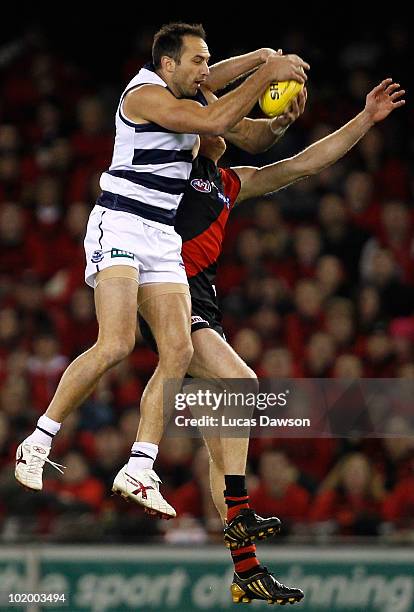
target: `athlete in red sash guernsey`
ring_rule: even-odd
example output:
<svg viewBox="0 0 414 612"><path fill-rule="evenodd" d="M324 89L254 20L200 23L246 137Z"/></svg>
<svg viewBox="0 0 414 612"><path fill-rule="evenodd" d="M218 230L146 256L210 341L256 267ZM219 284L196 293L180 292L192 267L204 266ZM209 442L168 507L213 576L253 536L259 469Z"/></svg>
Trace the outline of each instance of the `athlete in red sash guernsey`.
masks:
<svg viewBox="0 0 414 612"><path fill-rule="evenodd" d="M214 287L218 257L221 253L226 223L233 206L244 200L275 191L305 177L316 174L339 159L362 138L374 124L384 119L395 109L403 105L404 90L387 78L367 95L365 108L344 126L291 158L260 168L250 167L218 168L217 163L226 148L221 137L202 137L198 159L194 162L191 175L177 214L175 228L183 240L182 254L189 282L192 301L192 337L194 353L188 372L192 377L208 379L256 378L254 373L241 359L224 339L219 308L217 302ZM277 518L263 519L257 516L249 506L244 481L248 441L242 438L237 439L240 459L240 472L229 476L225 469L226 454L229 450L229 441L221 438L205 438L211 460L210 480L213 499L224 524L224 539L232 554L235 570L231 591L234 603L250 602L253 598L279 604L299 602L304 596L301 590L283 585L256 559L254 540L263 539L279 532L280 523ZM142 320L141 327L144 337L149 339L150 331ZM231 451L236 448L233 438Z"/></svg>
<svg viewBox="0 0 414 612"><path fill-rule="evenodd" d="M227 221L240 192L241 182L237 172L230 168L219 168L213 159L200 155L195 159L186 194L178 210L175 227L183 240L182 254L190 287L192 302L192 331L210 327L222 335L221 315L217 302L215 290L215 281L217 270L217 261L221 253ZM205 141L203 146L207 152L212 153L212 146L225 148L223 139L212 138ZM206 148L208 142L209 149Z"/></svg>

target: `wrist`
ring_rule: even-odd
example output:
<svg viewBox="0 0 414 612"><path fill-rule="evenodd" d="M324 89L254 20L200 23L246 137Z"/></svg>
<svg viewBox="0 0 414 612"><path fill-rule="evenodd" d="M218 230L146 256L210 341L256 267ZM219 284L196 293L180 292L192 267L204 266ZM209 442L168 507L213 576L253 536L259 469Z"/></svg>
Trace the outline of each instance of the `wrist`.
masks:
<svg viewBox="0 0 414 612"><path fill-rule="evenodd" d="M258 50L258 59L259 59L261 63L265 63L270 56L275 53L273 49L267 48L262 48Z"/></svg>
<svg viewBox="0 0 414 612"><path fill-rule="evenodd" d="M269 68L269 66L267 62L263 62L265 63L260 64L258 68L255 73L256 74L260 75L264 82L264 86L269 86L272 81L272 74Z"/></svg>
<svg viewBox="0 0 414 612"><path fill-rule="evenodd" d="M290 124L284 125L280 123L279 117L276 117L271 120L270 119L269 126L271 131L273 135L281 137L288 128Z"/></svg>
<svg viewBox="0 0 414 612"><path fill-rule="evenodd" d="M360 114L361 121L366 125L367 129L368 129L374 125L375 123L373 116L367 108L365 107L361 113Z"/></svg>

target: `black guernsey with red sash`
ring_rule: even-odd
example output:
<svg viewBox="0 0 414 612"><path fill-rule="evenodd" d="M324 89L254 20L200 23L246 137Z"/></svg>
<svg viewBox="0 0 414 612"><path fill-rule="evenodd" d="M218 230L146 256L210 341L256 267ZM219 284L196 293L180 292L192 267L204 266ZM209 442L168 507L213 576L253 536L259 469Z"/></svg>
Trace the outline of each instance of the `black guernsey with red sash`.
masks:
<svg viewBox="0 0 414 612"><path fill-rule="evenodd" d="M183 239L182 255L189 283L192 302L192 316L204 318L213 328L221 325L221 315L217 302L215 290L215 282L217 271L217 262L222 250L226 224L240 190L240 179L233 170L220 168L211 160L200 155L194 162L191 175L176 215L175 230Z"/></svg>

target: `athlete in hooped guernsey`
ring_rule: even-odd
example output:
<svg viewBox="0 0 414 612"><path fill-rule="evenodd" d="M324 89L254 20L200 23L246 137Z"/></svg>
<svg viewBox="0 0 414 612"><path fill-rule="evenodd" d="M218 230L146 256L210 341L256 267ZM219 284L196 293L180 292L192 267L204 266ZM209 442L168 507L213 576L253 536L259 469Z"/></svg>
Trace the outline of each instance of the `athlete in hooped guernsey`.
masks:
<svg viewBox="0 0 414 612"><path fill-rule="evenodd" d="M114 257L129 258L135 261L134 252L137 248L137 237L131 229L129 236L125 231L131 223L131 218L121 215L113 221L119 222L122 235L122 248L116 255L111 245L117 240L113 226L109 235L111 243L106 245L104 214L108 210L136 215L145 221L145 225L159 229L172 235L167 242L167 253L171 253L173 242L176 237L174 226L176 212L192 168L193 150L198 144L198 135L175 133L153 122L138 124L131 121L126 117L122 109L124 100L128 93L143 85L151 84L168 86L155 72L152 64L146 64L129 83L121 96L116 115L116 134L112 162L108 170L102 173L100 180L102 194L98 197L92 218L88 225L85 248L94 248L91 257L87 257L86 282L93 287L96 273L113 264ZM176 266L181 261L179 253L174 258L166 278L156 274L150 252L140 269L140 283L170 280L174 282L186 282L181 267ZM208 104L200 89L194 99L203 105ZM169 267L164 256L163 268ZM152 259L158 255L159 251L152 254Z"/></svg>
<svg viewBox="0 0 414 612"><path fill-rule="evenodd" d="M167 84L156 74L152 64L146 64L130 82L123 93L116 113L116 134L113 157L110 168L102 174L100 181L102 193L97 200L97 205L107 208L136 214L146 219L149 225L159 226L160 224L169 226L173 232L175 213L182 196L192 168L193 150L198 141L197 134L187 134L175 133L153 122L141 124L134 123L127 119L122 109L122 103L128 92L145 84L156 84L166 88ZM193 99L204 106L208 103L200 89Z"/></svg>
<svg viewBox="0 0 414 612"><path fill-rule="evenodd" d="M19 445L16 455L15 477L23 486L40 491L43 486L43 472L46 462L60 470L61 466L49 459L52 443L66 417L83 403L95 388L103 374L129 354L134 349L138 307L153 329L159 350L159 362L141 397L138 431L129 459L115 477L113 490L161 517L170 518L177 514L159 491L160 480L153 468L164 427L163 408L163 379L182 380L194 353L190 333L191 300L181 252L182 239L174 230L175 214L191 170L191 162L196 153L200 134L224 133L240 124L267 85L275 79L297 78L304 83L309 65L296 55L282 57L270 49L262 49L209 66L210 54L202 24L171 23L162 27L154 36L151 65L144 67L132 80L122 94L116 116L116 133L112 166L101 176L102 193L90 215L85 239L86 265L85 280L93 287L99 328L97 342L68 366L46 411L38 420L35 430ZM257 71L235 89L207 106L200 92L201 84L210 93L221 89L233 79L257 67ZM232 454L228 460L230 473L234 471Z"/></svg>

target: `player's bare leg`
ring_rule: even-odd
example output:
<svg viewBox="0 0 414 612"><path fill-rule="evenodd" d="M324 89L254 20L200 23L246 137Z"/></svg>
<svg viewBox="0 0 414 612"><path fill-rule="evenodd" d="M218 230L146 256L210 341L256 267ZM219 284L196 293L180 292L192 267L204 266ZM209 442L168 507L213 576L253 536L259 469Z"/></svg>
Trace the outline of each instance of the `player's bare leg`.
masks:
<svg viewBox="0 0 414 612"><path fill-rule="evenodd" d="M209 453L210 460L209 463L210 485L211 493L214 504L224 525L226 521L227 513L227 508L224 497L223 492L225 489L225 472L224 468L222 447L220 438L205 437L204 440Z"/></svg>
<svg viewBox="0 0 414 612"><path fill-rule="evenodd" d="M163 399L163 384L166 379L177 379L177 389L179 389L193 356L193 348L190 329L191 303L189 292L187 285L153 283L142 286L140 290L140 303L139 311L151 327L158 349L159 361L156 369L145 389L141 402L141 416L137 434L137 441L148 441L158 444L162 437L164 429ZM175 390L171 388L171 399L173 399ZM164 404L169 405L167 397Z"/></svg>
<svg viewBox="0 0 414 612"><path fill-rule="evenodd" d="M265 520L258 516L248 506L247 491L243 491L244 495L229 495L228 487L233 485L235 493L240 493L240 482L244 483L244 477L247 458L248 438L232 438L222 439L206 436L205 440L210 456L210 483L213 500L219 513L225 524L224 535L225 543L230 549L235 568L231 591L233 603L249 603L253 599L265 600L269 603L277 603L282 604L300 602L304 595L300 589L288 587L279 582L265 567L261 566L256 556L256 548L253 542L277 534L280 529L280 521L275 516ZM254 374L235 352L217 333L210 329L201 329L193 333L194 355L188 372L194 377L213 379L246 378L255 378ZM242 457L233 457L233 453L242 453ZM233 473L227 469L240 470ZM223 498L223 485L226 490Z"/></svg>
<svg viewBox="0 0 414 612"><path fill-rule="evenodd" d="M155 371L144 391L141 401L141 414L136 441L132 448L130 460L118 474L114 481L113 490L143 506L147 512L166 518L170 518L176 515L175 511L162 496L159 491L160 480L152 468L164 430L165 422L169 415L164 415L164 406L172 406L175 393L179 391L183 379L193 354L190 331L191 302L187 285L168 283L153 283L140 286L139 301L139 311L151 327L158 347L159 362ZM166 379L174 379L177 383L169 385L170 400L165 395L164 383Z"/></svg>
<svg viewBox="0 0 414 612"><path fill-rule="evenodd" d="M136 317L138 284L137 270L128 266L113 266L98 273L96 278L95 301L99 330L97 342L88 350L72 362L64 372L54 396L45 414L40 419L36 429L18 448L16 460L16 478L22 485L35 490L41 490L43 470L45 462L50 462L48 458L53 437L68 414L81 405L92 392L102 375L131 352L135 343ZM58 469L63 467L52 463Z"/></svg>
<svg viewBox="0 0 414 612"><path fill-rule="evenodd" d="M212 462L211 473L211 487L213 498L221 516L224 512L223 505L219 498L221 489L221 498L227 507L225 515L225 545L234 550L243 547L256 540L274 536L280 529L280 521L275 517L263 519L255 514L248 506L248 497L245 488L245 476L249 439L247 433L242 437L205 438ZM194 353L189 369L189 374L194 377L217 381L218 386L221 380L225 379L227 387L229 379L245 379L253 391L257 391L257 379L254 373L228 344L213 330L207 328L198 330L192 334ZM223 496L223 482L225 486L225 500Z"/></svg>
<svg viewBox="0 0 414 612"><path fill-rule="evenodd" d="M192 377L212 380L233 379L243 379L249 382L253 391L257 390L257 379L255 374L226 341L213 330L205 328L198 330L192 334L194 353L188 372ZM248 435L244 437L236 438L221 438L221 443L223 454L224 469L226 474L245 474L249 441Z"/></svg>
<svg viewBox="0 0 414 612"><path fill-rule="evenodd" d="M131 353L135 344L138 281L128 277L114 277L116 267L111 267L98 273L96 280L95 299L96 312L99 326L98 342L72 362L63 375L46 414L50 418L60 422L74 409L80 405L90 394L103 374L110 368ZM134 269L126 266L129 271Z"/></svg>

